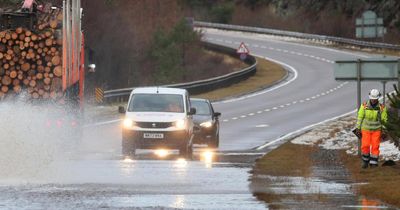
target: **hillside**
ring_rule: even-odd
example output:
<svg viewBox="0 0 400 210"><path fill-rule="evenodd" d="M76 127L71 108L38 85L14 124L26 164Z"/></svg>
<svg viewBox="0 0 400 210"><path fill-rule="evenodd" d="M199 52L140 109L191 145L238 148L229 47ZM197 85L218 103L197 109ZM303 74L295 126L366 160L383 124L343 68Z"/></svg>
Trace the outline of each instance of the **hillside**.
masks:
<svg viewBox="0 0 400 210"><path fill-rule="evenodd" d="M180 0L149 0L143 1L121 0L82 0L83 15L82 26L85 36L85 46L87 62L96 64L96 73L88 77L87 90L92 90L93 86L99 86L105 89L111 89L145 85L155 85L177 83L207 78L228 73L238 66L238 62L223 62L224 56L209 53L203 49L200 41L201 35L193 31L184 19L184 11ZM0 10L15 9L20 8L22 2L18 0L0 0ZM38 4L50 4L61 7L62 0L38 0Z"/></svg>
<svg viewBox="0 0 400 210"><path fill-rule="evenodd" d="M296 1L284 0L249 0L219 1L216 3L206 0L191 0L185 1L186 11L186 15L194 16L196 19L200 20L243 25L264 27L318 34L354 38L355 34L355 20L366 10L371 10L377 13L378 16L383 18L385 27L387 27L388 32L385 36L385 42L396 43L400 43L400 1L390 0L385 1L371 0L333 0L329 1L319 0L300 0ZM383 41L379 39L375 41Z"/></svg>

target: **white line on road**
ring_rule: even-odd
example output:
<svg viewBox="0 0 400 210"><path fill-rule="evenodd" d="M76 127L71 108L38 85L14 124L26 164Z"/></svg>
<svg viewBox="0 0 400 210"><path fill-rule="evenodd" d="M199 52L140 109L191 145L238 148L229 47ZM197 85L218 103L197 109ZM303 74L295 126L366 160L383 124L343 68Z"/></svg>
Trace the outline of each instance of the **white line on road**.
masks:
<svg viewBox="0 0 400 210"><path fill-rule="evenodd" d="M98 126L111 124L116 123L122 121L122 119L118 119L116 120L112 120L103 122L95 123L87 125L82 126L85 128Z"/></svg>
<svg viewBox="0 0 400 210"><path fill-rule="evenodd" d="M259 124L261 125L257 125L256 128L262 128L269 127L269 125L265 124Z"/></svg>
<svg viewBox="0 0 400 210"><path fill-rule="evenodd" d="M294 76L289 80L283 83L272 87L263 91L258 92L240 97L234 99L230 99L218 102L214 102L213 104L226 103L234 102L249 98L261 95L273 91L277 89L285 86L288 85L294 81L298 78L298 71L293 67L288 64L285 63L271 58L254 54L253 55L255 56L266 59L279 64L289 69L293 72Z"/></svg>
<svg viewBox="0 0 400 210"><path fill-rule="evenodd" d="M292 137L296 135L298 135L316 126L332 121L345 116L352 114L357 111L355 110L354 110L338 116L322 121L321 122L310 125L289 133L272 141L265 144L256 148L256 150L261 150L275 143Z"/></svg>

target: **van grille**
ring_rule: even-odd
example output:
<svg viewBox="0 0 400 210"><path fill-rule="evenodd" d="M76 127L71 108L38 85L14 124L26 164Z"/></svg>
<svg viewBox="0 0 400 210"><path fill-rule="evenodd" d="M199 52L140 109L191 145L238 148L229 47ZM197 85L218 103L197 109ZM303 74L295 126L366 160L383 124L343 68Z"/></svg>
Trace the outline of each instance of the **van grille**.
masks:
<svg viewBox="0 0 400 210"><path fill-rule="evenodd" d="M137 122L137 126L141 128L168 128L173 126L173 122Z"/></svg>

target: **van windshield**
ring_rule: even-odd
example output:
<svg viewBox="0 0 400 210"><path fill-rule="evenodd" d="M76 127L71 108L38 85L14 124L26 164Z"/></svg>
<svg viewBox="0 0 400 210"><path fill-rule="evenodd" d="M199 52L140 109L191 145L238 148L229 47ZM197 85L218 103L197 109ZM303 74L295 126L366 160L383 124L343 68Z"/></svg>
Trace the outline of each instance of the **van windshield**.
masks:
<svg viewBox="0 0 400 210"><path fill-rule="evenodd" d="M128 107L128 111L133 112L171 112L184 113L184 106L183 99L182 95L174 94L133 94L132 98Z"/></svg>

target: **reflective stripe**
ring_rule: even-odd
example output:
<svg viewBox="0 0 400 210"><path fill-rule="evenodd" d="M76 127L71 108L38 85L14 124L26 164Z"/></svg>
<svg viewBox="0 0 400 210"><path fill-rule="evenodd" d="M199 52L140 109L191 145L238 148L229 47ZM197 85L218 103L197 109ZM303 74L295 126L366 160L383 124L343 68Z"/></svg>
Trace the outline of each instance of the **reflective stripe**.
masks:
<svg viewBox="0 0 400 210"><path fill-rule="evenodd" d="M362 160L367 161L371 160L370 159L369 157L362 156Z"/></svg>
<svg viewBox="0 0 400 210"><path fill-rule="evenodd" d="M371 159L376 159L376 161L379 157L380 156L371 155Z"/></svg>
<svg viewBox="0 0 400 210"><path fill-rule="evenodd" d="M374 160L370 160L369 164L370 163L372 165L377 165L378 163L378 162Z"/></svg>

